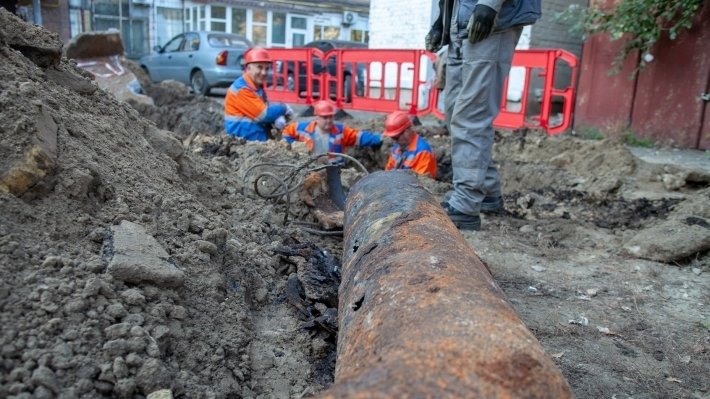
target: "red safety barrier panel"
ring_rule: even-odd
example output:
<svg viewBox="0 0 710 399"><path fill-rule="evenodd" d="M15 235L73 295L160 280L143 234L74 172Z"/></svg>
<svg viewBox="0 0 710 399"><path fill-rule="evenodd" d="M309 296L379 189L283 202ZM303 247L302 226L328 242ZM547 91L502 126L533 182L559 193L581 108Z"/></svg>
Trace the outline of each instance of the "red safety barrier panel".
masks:
<svg viewBox="0 0 710 399"><path fill-rule="evenodd" d="M507 128L534 127L540 127L551 135L562 133L571 125L573 103L577 69L577 56L563 50L539 50L519 50L514 53L513 66L525 68L525 82L520 110L516 112L506 110L507 101L504 95L501 112L494 122L496 126ZM529 82L535 68L540 70L537 76L543 79L542 88L542 94L540 100L540 114L531 116L531 121L527 120L525 113L529 99ZM554 89L557 65L560 60L566 62L572 70L571 82L565 89ZM551 119L553 107L553 102L556 97L560 97L562 101L561 119L559 123L551 124ZM503 92L507 94L507 81Z"/></svg>
<svg viewBox="0 0 710 399"><path fill-rule="evenodd" d="M343 109L389 113L396 110L403 110L419 117L430 113L444 120L445 114L438 106L440 92L433 87L435 54L424 50L352 49L338 49L323 53L319 49L309 48L284 49L272 48L269 52L273 60L273 74L267 86L269 100L310 105L318 99L329 99L336 102L336 106ZM552 135L565 131L571 125L578 61L575 55L562 49L515 50L512 67L524 67L524 83L522 87L520 102L509 103L507 99L508 83L506 79L500 113L494 121L494 126L500 128L515 129L526 127L541 128ZM555 78L560 62L566 63L571 70L570 84L562 89L555 88ZM530 99L530 82L534 75L542 80L542 91L539 99ZM540 114L528 115L529 104L537 105L539 100ZM561 99L560 117L552 111Z"/></svg>
<svg viewBox="0 0 710 399"><path fill-rule="evenodd" d="M303 48L291 49L271 48L267 49L273 60L272 75L267 84L267 95L270 100L291 103L310 104L320 99L331 99L340 108L366 111L389 112L396 110L405 110L414 115L422 115L430 112L428 103L429 97L428 89L433 71L434 54L423 50L338 49L325 53L313 48Z"/></svg>
<svg viewBox="0 0 710 399"><path fill-rule="evenodd" d="M533 50L516 50L513 58L512 67L523 67L525 71L521 98L520 102L516 102L515 107L511 107L507 99L508 85L508 78L504 86L504 93L500 113L493 123L496 128L517 129L525 127L534 128L541 128L551 135L562 133L571 126L578 61L575 55L563 50L535 49ZM539 101L540 114L535 115L526 115L530 101L530 80L535 72L542 80L542 91ZM569 85L562 89L555 89L555 79L559 61L565 62L571 70L571 77ZM441 119L445 118L444 112L436 107L439 94L435 89L431 94L430 104L434 107L430 111ZM552 114L556 98L561 99L561 120ZM551 122L554 117L555 121Z"/></svg>
<svg viewBox="0 0 710 399"><path fill-rule="evenodd" d="M427 79L433 76L434 54L421 50L350 49L335 49L326 54L327 62L338 64L337 75L326 75L330 98L335 98L338 108L389 113L396 110L404 110L413 115L429 114L428 99L429 95L422 96L421 91L430 84ZM424 106L419 102L424 99ZM425 69L430 68L429 74Z"/></svg>
<svg viewBox="0 0 710 399"><path fill-rule="evenodd" d="M321 97L317 90L324 77L320 73L321 65L324 55L320 50L313 48L296 48L292 49L276 48L269 48L268 52L272 59L272 76L268 80L266 89L267 95L270 101L305 104L310 105Z"/></svg>

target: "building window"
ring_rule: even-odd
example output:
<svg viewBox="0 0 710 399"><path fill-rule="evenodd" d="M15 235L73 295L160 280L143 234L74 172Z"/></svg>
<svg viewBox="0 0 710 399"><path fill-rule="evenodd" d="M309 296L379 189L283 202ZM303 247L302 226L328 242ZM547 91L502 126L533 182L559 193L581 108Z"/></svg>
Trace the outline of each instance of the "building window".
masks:
<svg viewBox="0 0 710 399"><path fill-rule="evenodd" d="M369 33L368 31L358 30L351 30L351 35L350 40L356 42L358 42L367 43L369 39Z"/></svg>
<svg viewBox="0 0 710 399"><path fill-rule="evenodd" d="M101 31L113 28L119 30L123 41L127 56L130 58L137 58L148 51L148 22L149 16L147 7L132 7L130 0L96 0L91 2L93 11L93 30Z"/></svg>
<svg viewBox="0 0 710 399"><path fill-rule="evenodd" d="M286 13L272 13L272 31L271 46L286 46Z"/></svg>
<svg viewBox="0 0 710 399"><path fill-rule="evenodd" d="M339 27L333 26L314 25L314 40L336 40L340 39L340 31L341 31Z"/></svg>
<svg viewBox="0 0 710 399"><path fill-rule="evenodd" d="M246 33L247 21L247 9L233 8L232 7L231 12L232 23L231 28L232 33L238 34L246 36L247 32Z"/></svg>
<svg viewBox="0 0 710 399"><path fill-rule="evenodd" d="M294 16L290 16L291 26L291 43L290 43L292 47L298 47L304 45L305 43L308 31L307 30L308 21L306 17Z"/></svg>
<svg viewBox="0 0 710 399"><path fill-rule="evenodd" d="M226 20L226 7L220 6L211 6L211 18L214 19Z"/></svg>
<svg viewBox="0 0 710 399"><path fill-rule="evenodd" d="M157 7L156 10L156 42L161 45L177 35L183 32L183 28L182 24L183 18L183 13L180 9Z"/></svg>
<svg viewBox="0 0 710 399"><path fill-rule="evenodd" d="M226 16L226 7L220 6L211 6L210 9L211 14L210 19L210 30L220 32L226 32L227 23Z"/></svg>
<svg viewBox="0 0 710 399"><path fill-rule="evenodd" d="M71 38L83 32L90 31L91 29L91 2L84 0L69 0L69 10L70 32Z"/></svg>
<svg viewBox="0 0 710 399"><path fill-rule="evenodd" d="M322 33L322 26L318 25L314 25L314 29L313 33L314 37L314 40L323 40Z"/></svg>
<svg viewBox="0 0 710 399"><path fill-rule="evenodd" d="M211 21L211 31L222 32L226 32L226 22L223 22Z"/></svg>
<svg viewBox="0 0 710 399"><path fill-rule="evenodd" d="M267 44L267 19L268 15L267 11L263 10L253 10L252 17L252 41L255 45L266 46Z"/></svg>
<svg viewBox="0 0 710 399"><path fill-rule="evenodd" d="M263 10L253 10L252 18L254 23L261 23L266 24L267 22L267 18L268 14L267 11Z"/></svg>
<svg viewBox="0 0 710 399"><path fill-rule="evenodd" d="M292 29L307 29L307 19L304 17L293 17L291 20L292 25Z"/></svg>
<svg viewBox="0 0 710 399"><path fill-rule="evenodd" d="M94 12L95 14L116 16L120 16L121 14L120 0L100 0L94 2Z"/></svg>
<svg viewBox="0 0 710 399"><path fill-rule="evenodd" d="M84 32L91 31L91 4L87 2L75 0L70 0L69 6L70 33L72 37Z"/></svg>
<svg viewBox="0 0 710 399"><path fill-rule="evenodd" d="M124 10L121 3L129 4L126 0L101 0L93 2L94 25L94 29L98 31L104 31L112 28L120 31L122 35L122 40L126 43L130 43L130 38L128 34L128 10L124 14Z"/></svg>

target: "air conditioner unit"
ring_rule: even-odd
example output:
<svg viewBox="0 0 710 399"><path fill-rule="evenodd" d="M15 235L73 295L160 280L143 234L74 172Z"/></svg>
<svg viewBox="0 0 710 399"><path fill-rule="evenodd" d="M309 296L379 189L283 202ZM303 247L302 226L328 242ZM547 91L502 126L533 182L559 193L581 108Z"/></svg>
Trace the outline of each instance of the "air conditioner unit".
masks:
<svg viewBox="0 0 710 399"><path fill-rule="evenodd" d="M355 12L349 11L345 11L343 14L343 18L342 25L346 26L350 26L356 22L357 15Z"/></svg>

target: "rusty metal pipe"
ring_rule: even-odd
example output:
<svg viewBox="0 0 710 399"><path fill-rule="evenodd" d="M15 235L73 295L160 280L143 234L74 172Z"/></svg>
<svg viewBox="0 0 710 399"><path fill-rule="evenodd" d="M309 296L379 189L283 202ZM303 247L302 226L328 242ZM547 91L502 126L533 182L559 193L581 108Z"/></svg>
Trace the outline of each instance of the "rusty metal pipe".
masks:
<svg viewBox="0 0 710 399"><path fill-rule="evenodd" d="M521 321L484 265L446 215L433 196L420 186L414 176L404 172L379 172L367 176L352 188L346 203L343 274L339 292L339 331L335 384L321 396L327 398L436 398L447 397L470 398L570 398L572 394L566 381L536 339Z"/></svg>

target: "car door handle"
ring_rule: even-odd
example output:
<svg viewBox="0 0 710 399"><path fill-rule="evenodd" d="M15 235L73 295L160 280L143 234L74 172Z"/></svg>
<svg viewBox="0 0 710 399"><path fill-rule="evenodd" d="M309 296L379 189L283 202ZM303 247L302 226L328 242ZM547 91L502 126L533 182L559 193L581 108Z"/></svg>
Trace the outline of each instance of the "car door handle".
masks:
<svg viewBox="0 0 710 399"><path fill-rule="evenodd" d="M170 55L166 58L171 59L172 59L172 56Z"/></svg>
<svg viewBox="0 0 710 399"><path fill-rule="evenodd" d="M193 56L191 53L188 57L188 58L192 58Z"/></svg>

